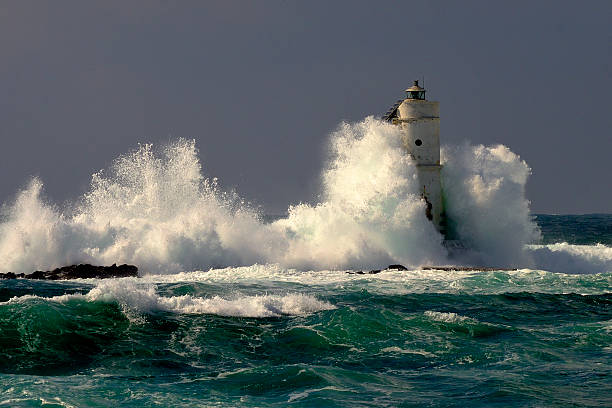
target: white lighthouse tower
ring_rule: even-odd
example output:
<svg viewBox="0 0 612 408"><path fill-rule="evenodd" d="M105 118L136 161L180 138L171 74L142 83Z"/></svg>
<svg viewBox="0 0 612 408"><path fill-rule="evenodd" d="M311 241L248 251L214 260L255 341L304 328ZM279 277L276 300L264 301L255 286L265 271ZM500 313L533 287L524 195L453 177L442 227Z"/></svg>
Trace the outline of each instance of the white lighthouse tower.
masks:
<svg viewBox="0 0 612 408"><path fill-rule="evenodd" d="M426 204L426 215L441 233L445 233L445 223L440 174L441 166L440 162L439 115L439 102L425 100L425 89L419 86L418 81L414 81L414 85L406 90L407 95L405 99L400 100L384 115L383 119L399 126L402 130L401 135L404 147L416 164L419 187L419 191Z"/></svg>

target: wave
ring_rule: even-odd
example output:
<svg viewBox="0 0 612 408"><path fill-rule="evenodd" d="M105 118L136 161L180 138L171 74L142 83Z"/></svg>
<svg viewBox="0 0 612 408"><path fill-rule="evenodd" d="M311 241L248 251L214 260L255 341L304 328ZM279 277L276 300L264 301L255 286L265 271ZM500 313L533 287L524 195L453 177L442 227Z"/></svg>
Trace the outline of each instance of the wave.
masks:
<svg viewBox="0 0 612 408"><path fill-rule="evenodd" d="M434 321L449 323L462 323L466 322L471 323L480 323L475 319L464 316L451 312L441 312L428 310L424 312L424 315Z"/></svg>
<svg viewBox="0 0 612 408"><path fill-rule="evenodd" d="M148 284L143 285L134 280L124 279L113 279L99 282L88 294L70 294L46 298L33 295L26 295L12 298L5 302L0 302L0 305L9 305L29 303L36 300L66 303L77 301L115 303L119 305L129 318L137 318L139 313L146 313L162 311L183 314L211 314L223 316L250 317L256 318L285 316L290 315L304 315L335 308L332 304L317 299L313 296L300 293L292 293L281 295L257 295L243 296L237 295L232 298L225 298L218 296L204 298L187 295L165 297L158 294L154 285Z"/></svg>
<svg viewBox="0 0 612 408"><path fill-rule="evenodd" d="M116 302L128 310L140 312L163 311L190 314L212 314L224 316L251 317L276 317L286 315L302 315L314 313L319 311L335 309L333 305L306 294L296 293L281 295L269 295L237 296L229 299L216 296L209 298L204 298L187 295L166 297L158 295L153 286L143 287L135 284L131 285L116 281L101 282L85 296L90 301Z"/></svg>
<svg viewBox="0 0 612 408"><path fill-rule="evenodd" d="M449 220L450 232L476 252L477 257L471 261L490 266L527 267L534 265L529 253L524 251L525 244L541 241L541 233L530 213L529 207L530 203L525 196L525 186L531 171L527 163L505 146L501 145L486 147L482 145L474 146L465 144L457 146L443 146L441 153L444 164L442 181L446 200L446 210Z"/></svg>
<svg viewBox="0 0 612 408"><path fill-rule="evenodd" d="M476 319L451 312L441 312L428 310L423 313L424 317L435 324L440 324L450 331L457 333L465 333L472 337L486 337L495 335L508 330L508 327L504 327L500 325L496 325L489 323L480 321Z"/></svg>
<svg viewBox="0 0 612 408"><path fill-rule="evenodd" d="M300 204L289 206L287 216L271 223L264 223L261 215L234 192L221 190L217 179L204 176L194 141L180 139L159 150L147 144L116 159L111 168L93 174L90 190L68 208L60 208L44 200L43 183L35 177L13 202L3 206L0 222L0 256L3 270L24 273L76 263L110 264L127 263L138 265L142 274L154 274L258 264L273 264L305 270L375 269L395 262L415 268L426 264L471 263L494 266L534 267L533 252L522 248L539 237L539 230L529 215L529 205L523 191L531 169L505 146L447 146L443 147L444 167L442 174L447 214L454 233L474 249L469 257L449 260L440 235L424 216L425 206L419 195L415 165L404 152L398 127L369 118L357 123L344 123L329 138L329 161L322 172L320 202L314 205Z"/></svg>
<svg viewBox="0 0 612 408"><path fill-rule="evenodd" d="M367 274L361 275L329 270L315 271L302 271L284 268L277 264L268 264L178 273L179 274L149 275L138 280L151 284L197 283L217 285L237 284L254 285L266 285L277 283L283 286L292 285L299 287L319 288L323 290L360 291L367 287L367 292L398 295L430 293L465 294L495 294L519 292L559 294L564 293L595 294L609 293L612 286L612 272L585 275L553 272L542 269L496 270L481 271L425 270L417 268L404 271L387 270L376 274Z"/></svg>
<svg viewBox="0 0 612 408"><path fill-rule="evenodd" d="M529 245L526 251L530 254L538 268L553 271L576 274L612 272L612 248L602 244L590 245L574 245L566 243L555 243L557 244L539 245Z"/></svg>

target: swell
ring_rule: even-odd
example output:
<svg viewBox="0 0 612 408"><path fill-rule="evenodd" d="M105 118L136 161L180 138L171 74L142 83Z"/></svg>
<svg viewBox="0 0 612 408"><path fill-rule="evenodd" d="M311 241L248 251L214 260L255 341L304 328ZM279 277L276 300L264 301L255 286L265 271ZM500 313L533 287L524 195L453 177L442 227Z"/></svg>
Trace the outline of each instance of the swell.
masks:
<svg viewBox="0 0 612 408"><path fill-rule="evenodd" d="M97 355L119 338L128 325L128 321L117 305L110 304L90 303L76 297L67 303L55 302L29 295L25 295L19 302L5 302L0 305L0 330L3 334L0 339L0 371L7 373L21 373L43 375L55 375L82 369L92 363Z"/></svg>
<svg viewBox="0 0 612 408"><path fill-rule="evenodd" d="M612 214L559 215L536 214L536 220L542 231L542 244L554 244L564 242L575 245L592 245L601 244L609 247L612 246Z"/></svg>
<svg viewBox="0 0 612 408"><path fill-rule="evenodd" d="M528 361L570 362L583 352L599 354L612 340L612 293L591 295L530 293L472 294L429 293L394 295L372 293L366 290L345 292L337 289L326 296L326 306L305 313L291 314L259 315L257 319L244 319L244 314L176 312L161 310L140 299L127 301L115 292L113 300L87 294L48 298L28 295L0 304L0 325L3 335L0 341L0 372L45 375L62 375L87 372L109 373L133 376L159 374L162 378L172 374L218 377L219 373L243 369L239 374L228 375L241 383L256 372L297 366L312 367L332 363L336 369L369 373L382 373L388 370L420 370L460 365L476 368L493 365L518 367L515 363L504 363L508 346L525 365ZM164 298L180 297L185 287L164 287ZM241 296L243 305L250 308L252 296ZM231 386L219 377L221 385ZM324 381L324 385L342 385ZM100 288L107 294L111 289Z"/></svg>

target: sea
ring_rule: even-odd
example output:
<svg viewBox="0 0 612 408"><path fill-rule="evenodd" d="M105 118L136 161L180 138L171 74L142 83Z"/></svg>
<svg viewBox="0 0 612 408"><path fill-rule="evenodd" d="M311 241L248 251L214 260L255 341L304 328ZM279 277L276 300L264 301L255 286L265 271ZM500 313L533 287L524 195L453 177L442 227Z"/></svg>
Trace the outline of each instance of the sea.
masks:
<svg viewBox="0 0 612 408"><path fill-rule="evenodd" d="M130 263L139 266L139 278L38 281L22 279L0 280L0 406L15 407L505 407L612 407L612 214L567 215L532 214L524 188L531 172L529 166L506 146L444 146L442 179L449 228L463 247L450 252L433 226L427 221L413 166L404 156L396 129L369 117L358 123L343 123L329 138L329 158L321 172L321 193L310 203L296 203L280 216L269 216L205 173L194 141L178 140L161 147L142 144L92 176L91 188L76 200L58 205L46 197L42 180L34 178L3 205L0 221L0 272L32 272L75 263L110 264ZM403 264L407 270L386 270L389 264Z"/></svg>

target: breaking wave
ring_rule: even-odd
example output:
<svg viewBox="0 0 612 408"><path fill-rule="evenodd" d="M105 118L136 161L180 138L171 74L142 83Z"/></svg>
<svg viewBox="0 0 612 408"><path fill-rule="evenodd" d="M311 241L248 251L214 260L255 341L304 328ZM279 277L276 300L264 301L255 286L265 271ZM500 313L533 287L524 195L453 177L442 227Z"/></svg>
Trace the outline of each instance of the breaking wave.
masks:
<svg viewBox="0 0 612 408"><path fill-rule="evenodd" d="M9 305L29 302L37 300L65 303L75 301L117 303L128 317L137 318L138 314L162 311L183 314L211 314L223 316L248 317L276 317L290 315L304 315L335 308L332 304L319 300L313 296L307 294L295 293L280 295L237 295L229 298L217 296L205 298L187 295L165 297L158 294L154 285L141 284L130 280L103 280L86 294L67 294L48 298L31 295L12 298L5 302L0 302L0 305Z"/></svg>
<svg viewBox="0 0 612 408"><path fill-rule="evenodd" d="M575 274L612 272L612 248L602 244L590 245L574 245L563 242L554 244L542 245L528 245L527 251L534 261L538 268L551 271Z"/></svg>
<svg viewBox="0 0 612 408"><path fill-rule="evenodd" d="M531 171L527 163L505 146L501 145L486 147L482 145L472 146L465 144L460 146L443 147L441 152L444 164L443 173L443 186L447 201L446 210L450 223L451 232L460 240L477 251L481 262L488 265L501 265L518 267L533 266L533 261L523 247L527 244L541 240L539 228L531 218L529 207L530 203L525 196L525 186Z"/></svg>
<svg viewBox="0 0 612 408"><path fill-rule="evenodd" d="M222 190L216 179L204 175L194 141L180 139L158 150L145 144L117 159L110 168L93 174L90 190L68 209L51 204L44 199L42 182L36 178L10 203L3 205L0 223L0 256L3 270L23 273L77 263L111 264L126 263L138 265L142 274L166 273L232 266L271 264L304 270L378 268L395 262L416 268L420 265L468 262L498 266L536 267L540 264L559 267L543 255L544 250L533 247L525 251L525 245L539 241L539 230L531 218L524 190L530 170L526 163L504 146L447 146L443 148L444 167L442 174L447 212L454 235L474 248L469 256L449 261L441 236L423 215L425 210L418 193L415 167L403 150L397 127L369 118L357 123L344 123L330 136L328 161L322 173L321 199L317 205L299 204L290 206L286 217L270 223L263 222L260 214L235 193ZM597 271L608 268L610 261L595 261Z"/></svg>

